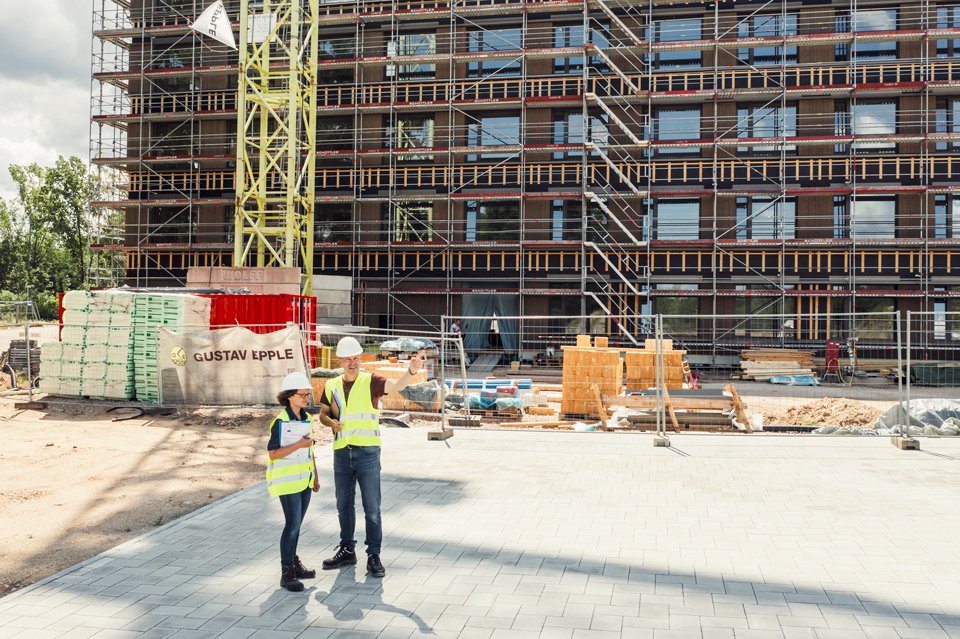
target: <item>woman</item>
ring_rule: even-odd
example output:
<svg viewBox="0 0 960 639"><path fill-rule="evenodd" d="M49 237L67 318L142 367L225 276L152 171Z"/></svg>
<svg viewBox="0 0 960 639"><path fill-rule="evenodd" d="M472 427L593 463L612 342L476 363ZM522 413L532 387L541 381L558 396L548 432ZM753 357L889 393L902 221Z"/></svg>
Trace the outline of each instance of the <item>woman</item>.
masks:
<svg viewBox="0 0 960 639"><path fill-rule="evenodd" d="M291 373L284 378L277 399L283 408L270 425L270 437L267 448L268 452L267 480L269 493L273 496L278 496L285 516L285 525L280 539L281 571L280 586L292 592L304 591L304 586L299 579L316 577L316 571L308 569L303 565L296 553L301 525L310 501L310 491L319 492L319 486L314 455L312 450L314 426L313 418L305 410L310 403L312 394L312 385L304 373Z"/></svg>

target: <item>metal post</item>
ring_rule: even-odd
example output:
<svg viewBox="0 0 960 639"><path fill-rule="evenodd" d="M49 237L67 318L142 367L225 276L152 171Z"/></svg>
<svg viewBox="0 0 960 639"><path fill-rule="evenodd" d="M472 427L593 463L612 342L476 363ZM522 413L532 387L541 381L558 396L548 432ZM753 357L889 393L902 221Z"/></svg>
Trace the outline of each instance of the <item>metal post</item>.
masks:
<svg viewBox="0 0 960 639"><path fill-rule="evenodd" d="M440 403L441 425L441 430L445 431L448 423L447 419L445 397L446 393L445 384L446 377L445 372L445 361L447 325L447 315L442 315L440 319L440 363L439 367L440 379Z"/></svg>
<svg viewBox="0 0 960 639"><path fill-rule="evenodd" d="M30 343L29 334L29 320L26 320L24 326L24 335L26 359L27 385L28 389L28 401L32 403L33 401L33 393L32 372Z"/></svg>
<svg viewBox="0 0 960 639"><path fill-rule="evenodd" d="M913 322L912 315L912 311L908 310L907 315L906 348L906 360L905 413L905 424L903 424L903 429L902 436L908 437L906 430L909 425L910 417L911 385L911 363L912 359L911 346L911 335Z"/></svg>
<svg viewBox="0 0 960 639"><path fill-rule="evenodd" d="M896 313L896 319L895 323L896 327L897 351L897 375L898 389L897 398L899 408L898 415L898 420L901 425L906 424L905 413L907 413L904 406L904 393L903 377L902 373L903 369L902 337L901 332L901 312ZM907 326L909 332L909 320Z"/></svg>

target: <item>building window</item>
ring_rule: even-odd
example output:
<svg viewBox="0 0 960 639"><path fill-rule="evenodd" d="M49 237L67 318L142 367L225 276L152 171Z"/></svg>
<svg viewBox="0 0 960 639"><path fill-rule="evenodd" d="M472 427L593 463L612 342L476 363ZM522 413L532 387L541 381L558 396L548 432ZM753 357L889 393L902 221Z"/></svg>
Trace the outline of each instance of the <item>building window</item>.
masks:
<svg viewBox="0 0 960 639"><path fill-rule="evenodd" d="M742 106L738 108L737 123L737 138L785 138L797 137L797 108L795 104L788 104L784 109L779 106ZM796 145L792 144L778 145L766 145L738 146L738 152L780 152L782 146L783 150L790 151L796 150Z"/></svg>
<svg viewBox="0 0 960 639"><path fill-rule="evenodd" d="M582 47L584 43L584 31L582 23L573 25L563 25L555 27L553 47L558 48ZM553 62L553 73L558 74L573 74L582 73L584 56L575 56L573 57L555 58ZM607 26L595 25L589 32L589 41L600 48L607 48L609 39ZM594 56L589 59L592 68L602 71L606 69L606 65L599 56Z"/></svg>
<svg viewBox="0 0 960 639"><path fill-rule="evenodd" d="M836 21L836 30L840 32L863 33L886 32L892 32L897 30L897 9L868 9L853 12L849 15L838 15ZM867 41L857 40L854 46L852 58L859 59L895 59L897 55L897 41ZM837 60L846 60L851 57L849 45L845 43L836 44L835 52Z"/></svg>
<svg viewBox="0 0 960 639"><path fill-rule="evenodd" d="M956 134L960 132L960 99L950 98L938 100L936 115L936 133ZM960 141L955 140L936 142L936 151L960 150Z"/></svg>
<svg viewBox="0 0 960 639"><path fill-rule="evenodd" d="M655 240L690 240L699 239L700 211L700 200L658 200L654 207L655 225Z"/></svg>
<svg viewBox="0 0 960 639"><path fill-rule="evenodd" d="M552 200L551 217L551 241L559 241L574 240L579 239L581 232L581 219L582 205L579 201Z"/></svg>
<svg viewBox="0 0 960 639"><path fill-rule="evenodd" d="M886 238L891 239L896 237L895 217L896 207L896 197L858 197L850 199L850 214L849 218L850 230L850 236L853 240L871 238Z"/></svg>
<svg viewBox="0 0 960 639"><path fill-rule="evenodd" d="M767 15L753 15L743 20L738 26L738 35L742 38L780 37L797 35L797 14L782 14ZM797 46L770 46L765 47L739 48L738 57L748 64L759 66L774 64L778 64L784 61L788 63L797 63Z"/></svg>
<svg viewBox="0 0 960 639"><path fill-rule="evenodd" d="M701 136L701 113L699 107L676 107L674 108L661 108L656 110L652 121L653 131L652 139L657 142L666 141L682 141L699 140ZM699 147L668 147L656 148L657 154L696 154L700 152Z"/></svg>
<svg viewBox="0 0 960 639"><path fill-rule="evenodd" d="M487 115L478 117L473 121L468 123L467 128L468 137L467 145L473 147L515 146L521 144L520 125L520 115ZM471 154L466 157L468 161L503 159L516 155L516 151L499 152L478 154Z"/></svg>
<svg viewBox="0 0 960 639"><path fill-rule="evenodd" d="M752 286L738 285L735 289L746 293L736 298L734 304L734 314L751 316L745 320L738 320L733 331L737 337L793 338L796 334L795 320L788 316L796 316L796 298L782 296L780 287L769 285L756 285ZM768 295L758 295L762 292ZM793 288L787 285L787 289Z"/></svg>
<svg viewBox="0 0 960 639"><path fill-rule="evenodd" d="M318 42L318 60L325 60L354 57L357 55L356 50L356 40L354 36L350 35L343 35L326 38L320 38Z"/></svg>
<svg viewBox="0 0 960 639"><path fill-rule="evenodd" d="M852 106L852 113L848 115L835 112L835 134L839 136L852 135L857 137L864 136L871 136L868 140L857 139L854 143L856 149L878 149L895 150L897 142L889 141L889 136L897 134L897 103L890 101L884 102L858 102ZM835 150L839 153L845 152L846 144L837 144Z"/></svg>
<svg viewBox="0 0 960 639"><path fill-rule="evenodd" d="M316 142L318 150L324 151L331 150L342 150L353 149L355 137L353 133L351 121L340 119L334 120L323 118L318 118L316 124Z"/></svg>
<svg viewBox="0 0 960 639"><path fill-rule="evenodd" d="M433 204L425 201L414 202L396 202L392 204L385 204L384 209L387 216L386 220L389 240L400 242L426 242L432 240L433 212Z"/></svg>
<svg viewBox="0 0 960 639"><path fill-rule="evenodd" d="M960 5L946 6L938 7L936 11L936 24L938 29L960 29ZM942 58L955 58L960 55L960 39L936 40L936 56Z"/></svg>
<svg viewBox="0 0 960 639"><path fill-rule="evenodd" d="M434 117L419 116L397 117L396 126L389 137L392 148L401 149L419 149L432 148L434 144ZM402 160L414 161L433 160L433 154L412 154L398 156Z"/></svg>
<svg viewBox="0 0 960 639"><path fill-rule="evenodd" d="M930 235L935 238L960 238L960 196L952 194L936 194L934 201L934 226L933 231Z"/></svg>
<svg viewBox="0 0 960 639"><path fill-rule="evenodd" d="M583 117L582 111L562 111L554 112L552 127L552 144L584 144ZM606 115L589 117L590 127L588 134L588 140L594 144L603 145L607 144L608 138L608 131L606 121ZM553 159L558 160L582 157L582 150L557 151L553 153Z"/></svg>
<svg viewBox="0 0 960 639"><path fill-rule="evenodd" d="M393 46L388 46L388 56L396 55L401 56L419 56L436 54L436 34L405 34L398 37L396 48L396 54L393 53ZM402 80L431 79L435 77L436 65L431 63L417 63L413 64L398 65L397 70L398 78ZM388 65L388 78L390 74L390 69Z"/></svg>
<svg viewBox="0 0 960 639"><path fill-rule="evenodd" d="M751 198L742 197L736 199L736 239L795 239L796 207L796 198L775 199L755 197Z"/></svg>
<svg viewBox="0 0 960 639"><path fill-rule="evenodd" d="M654 300L653 309L655 313L664 315L662 322L663 329L666 337L677 336L697 336L697 317L699 313L699 306L698 297L683 294L689 291L696 291L699 287L695 284L657 284L656 289L663 291L676 291L681 294L677 296L657 296Z"/></svg>
<svg viewBox="0 0 960 639"><path fill-rule="evenodd" d="M839 239L848 237L848 226L847 215L846 196L834 196L833 201L833 237Z"/></svg>
<svg viewBox="0 0 960 639"><path fill-rule="evenodd" d="M880 340L889 341L895 339L895 320L893 314L895 310L895 299L888 297L879 298L857 296L854 302L854 334L861 340ZM858 290L869 290L874 287L861 286ZM870 317L866 314L877 314L882 313L887 315ZM887 286L877 287L877 289L892 288Z"/></svg>
<svg viewBox="0 0 960 639"><path fill-rule="evenodd" d="M499 202L467 201L465 206L466 220L466 226L465 241L470 242L484 241L501 242L520 241L519 204L514 202Z"/></svg>
<svg viewBox="0 0 960 639"><path fill-rule="evenodd" d="M467 50L472 53L487 52L502 52L517 51L517 57L512 57L467 61L467 74L470 78L487 76L495 74L499 76L515 76L520 75L522 67L521 53L523 45L522 29L516 28L467 32Z"/></svg>
<svg viewBox="0 0 960 639"><path fill-rule="evenodd" d="M684 18L671 20L659 20L654 22L652 42L658 43L668 42L696 41L701 39L701 18ZM702 53L698 50L663 51L655 53L653 57L655 68L663 69L693 67L701 66L702 61Z"/></svg>
<svg viewBox="0 0 960 639"><path fill-rule="evenodd" d="M320 242L350 242L352 238L352 203L328 203L321 207L317 207L315 213L315 239Z"/></svg>

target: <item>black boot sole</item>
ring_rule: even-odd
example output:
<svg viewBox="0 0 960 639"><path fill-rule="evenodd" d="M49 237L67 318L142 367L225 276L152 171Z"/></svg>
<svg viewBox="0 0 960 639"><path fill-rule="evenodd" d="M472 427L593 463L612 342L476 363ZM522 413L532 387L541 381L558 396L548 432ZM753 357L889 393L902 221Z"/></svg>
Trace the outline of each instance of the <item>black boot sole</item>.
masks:
<svg viewBox="0 0 960 639"><path fill-rule="evenodd" d="M356 565L357 563L356 557L352 560L344 560L337 563L329 565L325 563L322 565L323 570L332 570L351 565Z"/></svg>

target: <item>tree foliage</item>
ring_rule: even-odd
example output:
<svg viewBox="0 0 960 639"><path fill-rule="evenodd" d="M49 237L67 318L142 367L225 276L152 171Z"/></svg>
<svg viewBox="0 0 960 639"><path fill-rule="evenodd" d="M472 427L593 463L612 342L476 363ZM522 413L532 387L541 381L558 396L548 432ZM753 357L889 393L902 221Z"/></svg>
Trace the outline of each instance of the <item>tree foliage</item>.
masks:
<svg viewBox="0 0 960 639"><path fill-rule="evenodd" d="M42 317L56 317L56 294L62 291L81 288L87 284L91 256L88 245L94 226L90 202L97 187L84 162L75 156L67 158L61 156L53 166L44 167L37 164L9 166L9 171L17 187L16 196L9 200L0 199L0 292L3 296L34 301Z"/></svg>

